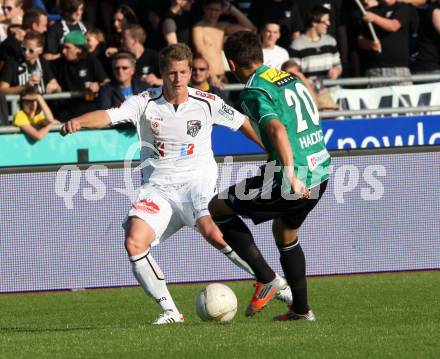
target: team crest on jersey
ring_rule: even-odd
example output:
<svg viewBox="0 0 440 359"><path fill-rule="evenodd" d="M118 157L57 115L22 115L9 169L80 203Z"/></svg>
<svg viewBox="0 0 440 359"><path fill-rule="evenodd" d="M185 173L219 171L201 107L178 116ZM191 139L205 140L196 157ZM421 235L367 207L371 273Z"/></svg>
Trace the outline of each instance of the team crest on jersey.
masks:
<svg viewBox="0 0 440 359"><path fill-rule="evenodd" d="M196 120L191 120L187 122L187 134L193 137L197 136L197 135L201 128L202 127L201 122L202 121Z"/></svg>
<svg viewBox="0 0 440 359"><path fill-rule="evenodd" d="M162 119L157 118L154 118L150 119L150 124L152 131L155 136L158 136L160 133L161 123Z"/></svg>
<svg viewBox="0 0 440 359"><path fill-rule="evenodd" d="M269 68L261 74L258 76L268 81L269 82L273 83L277 86L282 86L295 80L295 77L288 73L274 68Z"/></svg>

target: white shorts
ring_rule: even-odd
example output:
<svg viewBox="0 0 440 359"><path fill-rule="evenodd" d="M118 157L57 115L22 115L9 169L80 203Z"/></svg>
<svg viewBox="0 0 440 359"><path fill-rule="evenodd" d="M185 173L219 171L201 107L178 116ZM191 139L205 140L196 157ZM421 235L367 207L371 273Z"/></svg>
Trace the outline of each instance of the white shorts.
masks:
<svg viewBox="0 0 440 359"><path fill-rule="evenodd" d="M207 179L205 178L201 181L194 180L187 183L178 185L160 186L147 183L141 186L136 200L129 211L128 217L136 216L142 219L152 227L155 232L156 236L152 246L157 245L161 240L165 240L184 226L188 226L196 229L196 222L198 218L209 215L208 206L210 201L216 193L216 178Z"/></svg>

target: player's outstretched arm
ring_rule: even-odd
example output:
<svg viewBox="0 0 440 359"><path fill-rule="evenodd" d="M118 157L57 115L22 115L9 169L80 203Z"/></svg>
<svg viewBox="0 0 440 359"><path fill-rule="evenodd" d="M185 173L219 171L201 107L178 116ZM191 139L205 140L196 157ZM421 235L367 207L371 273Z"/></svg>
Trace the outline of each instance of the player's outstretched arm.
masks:
<svg viewBox="0 0 440 359"><path fill-rule="evenodd" d="M82 128L103 128L109 126L111 122L109 117L106 111L102 110L97 110L99 111L90 112L78 117L72 119L63 125L59 133L64 136L71 133L78 131Z"/></svg>
<svg viewBox="0 0 440 359"><path fill-rule="evenodd" d="M259 137L253 128L248 117L247 116L242 126L239 129L241 133L242 133L248 138L254 142L258 145L264 150L265 150L264 146Z"/></svg>

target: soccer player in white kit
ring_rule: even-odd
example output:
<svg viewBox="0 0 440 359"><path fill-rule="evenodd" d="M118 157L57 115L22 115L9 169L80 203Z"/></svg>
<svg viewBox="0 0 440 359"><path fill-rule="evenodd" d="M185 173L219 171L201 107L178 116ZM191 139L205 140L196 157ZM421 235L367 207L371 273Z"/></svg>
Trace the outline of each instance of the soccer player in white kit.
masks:
<svg viewBox="0 0 440 359"><path fill-rule="evenodd" d="M190 49L184 44L169 45L161 51L159 59L161 72L164 83L163 87L150 90L129 98L120 107L104 111L95 111L73 119L66 123L60 131L63 135L75 132L82 128L100 128L124 122L132 122L136 127L141 146L141 158L144 168L142 173L143 181L136 200L129 211L127 220L124 225L126 231L125 246L131 262L134 275L144 289L162 308L162 313L152 324L165 324L183 322L184 318L177 308L167 288L162 271L150 253L150 247L167 238L184 226L190 226L198 229L205 239L227 256L237 265L253 275L252 269L223 241L221 233L209 214L208 207L209 202L216 193L217 167L211 147L211 131L214 124L222 125L235 130L239 129L248 137L259 143L248 118L229 106L218 96L187 87L190 80L192 55ZM287 301L291 299L290 287L286 287L278 294L281 300Z"/></svg>

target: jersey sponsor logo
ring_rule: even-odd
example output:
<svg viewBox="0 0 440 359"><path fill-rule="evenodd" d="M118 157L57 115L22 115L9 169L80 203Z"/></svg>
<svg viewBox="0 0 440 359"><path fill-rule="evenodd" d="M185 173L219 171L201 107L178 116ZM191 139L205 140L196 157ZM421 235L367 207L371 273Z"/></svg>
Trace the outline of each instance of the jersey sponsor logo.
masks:
<svg viewBox="0 0 440 359"><path fill-rule="evenodd" d="M187 134L193 137L197 136L197 135L201 128L202 127L201 122L202 121L196 120L189 120L191 121L187 121Z"/></svg>
<svg viewBox="0 0 440 359"><path fill-rule="evenodd" d="M284 85L294 81L296 79L292 75L286 72L273 68L269 68L269 69L265 71L261 74L258 76L260 77L271 83L275 84L275 85L280 87Z"/></svg>
<svg viewBox="0 0 440 359"><path fill-rule="evenodd" d="M315 144L323 141L323 134L322 130L318 130L318 131L313 132L304 136L302 136L298 138L300 145L302 149L305 149Z"/></svg>
<svg viewBox="0 0 440 359"><path fill-rule="evenodd" d="M160 209L158 205L151 200L147 199L140 199L132 206L137 210L144 211L151 214L156 214L160 212Z"/></svg>
<svg viewBox="0 0 440 359"><path fill-rule="evenodd" d="M218 113L222 116L231 121L234 119L235 112L232 107L223 102L222 104L222 108L220 109L219 109Z"/></svg>
<svg viewBox="0 0 440 359"><path fill-rule="evenodd" d="M310 171L314 171L317 167L328 159L330 158L330 156L327 150L325 149L311 155L307 156L307 161Z"/></svg>
<svg viewBox="0 0 440 359"><path fill-rule="evenodd" d="M213 100L215 100L215 95L214 95L210 93L205 92L198 90L197 90L195 94L201 97L206 98Z"/></svg>
<svg viewBox="0 0 440 359"><path fill-rule="evenodd" d="M182 157L195 154L194 153L194 149L195 145L193 144L181 144L180 149L180 156Z"/></svg>

